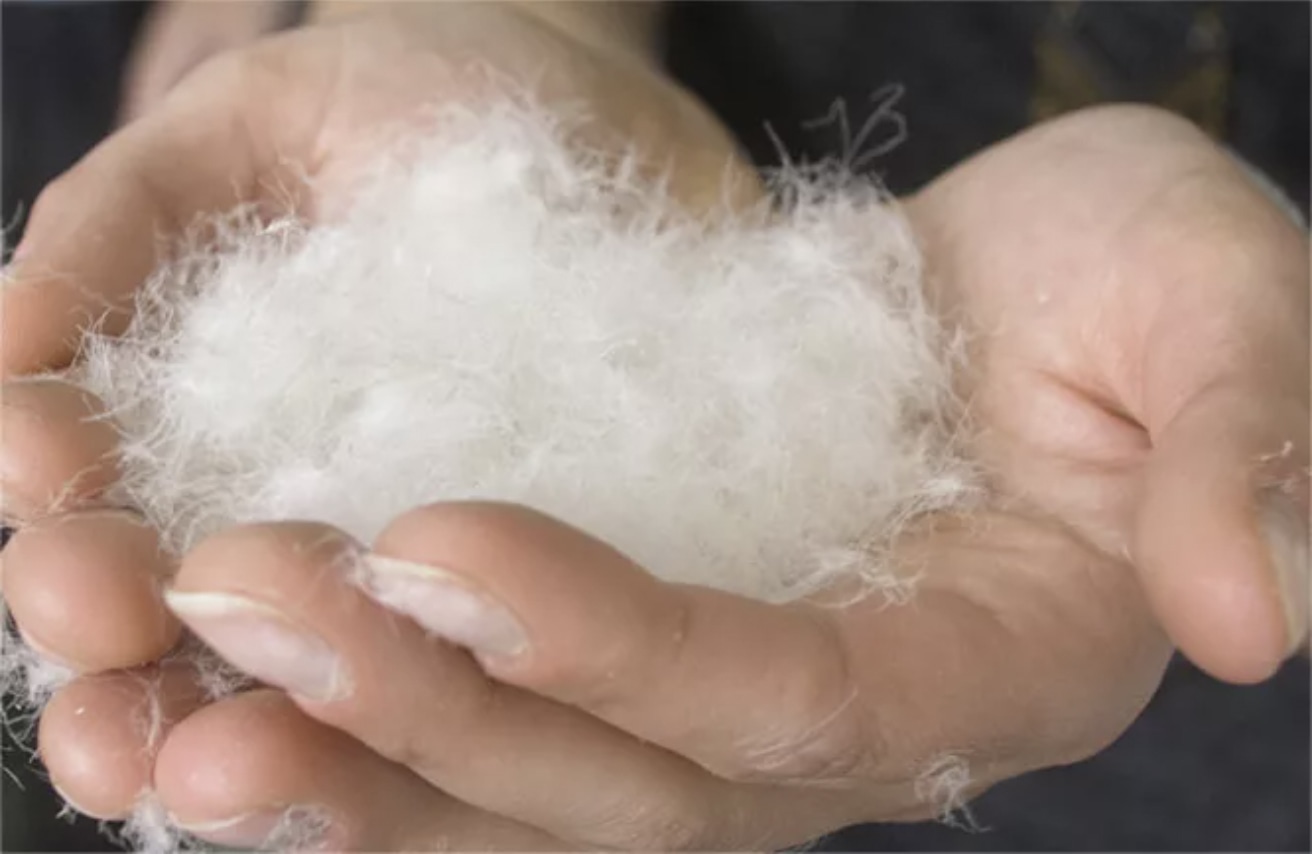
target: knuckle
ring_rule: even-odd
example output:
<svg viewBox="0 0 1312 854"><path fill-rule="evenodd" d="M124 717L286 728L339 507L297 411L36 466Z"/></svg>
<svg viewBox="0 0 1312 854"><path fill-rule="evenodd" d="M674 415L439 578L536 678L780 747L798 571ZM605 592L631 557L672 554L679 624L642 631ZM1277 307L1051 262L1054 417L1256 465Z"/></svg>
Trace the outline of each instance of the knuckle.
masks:
<svg viewBox="0 0 1312 854"><path fill-rule="evenodd" d="M731 781L740 783L779 782L804 785L851 786L874 777L885 751L876 737L879 730L868 718L847 663L847 657L841 642L829 631L820 632L823 656L815 656L810 660L830 662L828 667L799 668L771 719L777 722L775 728L757 734L711 771Z"/></svg>
<svg viewBox="0 0 1312 854"><path fill-rule="evenodd" d="M733 757L710 767L714 773L732 782L745 784L766 782L778 784L848 786L870 778L877 763L877 753L853 735L852 717L841 707L809 724L792 730L774 739L758 739L742 749Z"/></svg>

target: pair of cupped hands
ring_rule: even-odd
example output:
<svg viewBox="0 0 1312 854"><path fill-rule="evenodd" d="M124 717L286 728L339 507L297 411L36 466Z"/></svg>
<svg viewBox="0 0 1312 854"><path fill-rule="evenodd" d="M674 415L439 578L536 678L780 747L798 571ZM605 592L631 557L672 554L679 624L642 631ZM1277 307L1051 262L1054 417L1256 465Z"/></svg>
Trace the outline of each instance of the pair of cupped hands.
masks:
<svg viewBox="0 0 1312 854"><path fill-rule="evenodd" d="M604 543L522 507L443 503L406 512L368 545L321 525L297 522L242 525L207 540L175 564L132 510L103 502L115 475L115 434L92 400L51 374L74 360L79 329L100 318L111 331L125 327L132 293L153 267L161 240L239 202L295 203L308 217L328 216L369 161L371 129L405 120L446 99L484 97L491 78L530 84L547 103L587 104L598 139L630 139L694 212L722 205L726 168L745 205L762 191L723 128L655 65L645 13L633 5L368 4L215 57L46 189L36 206L3 288L3 512L19 529L3 555L3 595L29 644L80 674L56 695L40 719L39 751L59 792L89 816L122 817L148 788L177 822L212 842L256 846L296 807L320 817L324 847L372 849L766 849L796 844L853 822L922 819L1009 776L1090 756L1124 731L1154 692L1174 647L1224 681L1264 680L1305 641L1308 620L1309 250L1307 237L1227 154L1186 122L1147 107L1105 106L1047 123L988 149L902 202L927 257L927 288L944 319L969 329L970 360L959 381L974 426L969 449L988 477L987 507L913 528L897 541L893 560L920 579L912 601L893 607L881 599L772 605L654 579ZM186 628L267 687L208 703L190 664L167 658ZM376 583L361 585L341 574L342 556L361 553Z"/></svg>

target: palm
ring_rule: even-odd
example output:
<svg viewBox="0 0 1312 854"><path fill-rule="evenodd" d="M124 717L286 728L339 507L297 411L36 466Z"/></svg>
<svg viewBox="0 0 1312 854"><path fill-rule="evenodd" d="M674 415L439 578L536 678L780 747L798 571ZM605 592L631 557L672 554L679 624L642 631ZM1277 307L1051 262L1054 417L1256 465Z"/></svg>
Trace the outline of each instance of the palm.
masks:
<svg viewBox="0 0 1312 854"><path fill-rule="evenodd" d="M934 719L939 744L959 744L986 761L980 784L1042 764L1079 759L1115 738L1140 710L1161 678L1170 650L1144 595L1137 559L1137 517L1162 420L1162 386L1174 379L1153 349L1177 331L1162 305L1177 312L1215 294L1198 282L1198 234L1174 234L1193 162L1146 162L1134 145L1091 135L1078 119L1041 128L1008 141L953 170L904 205L926 252L929 291L942 316L970 332L969 360L961 378L962 396L969 403L971 455L984 466L991 494L989 510L966 521L941 520L904 543L904 561L925 568L918 608L887 637L923 638L931 649L911 656L902 689L914 720ZM872 620L860 610L847 627L858 649L878 643ZM1003 745L1025 731L1029 749L1009 751ZM929 687L922 677L929 658L940 682ZM1200 327L1184 313L1179 328L1195 332ZM925 627L932 613L945 624L941 631ZM1195 348L1180 352L1185 362L1200 360ZM981 721L1010 722L991 732ZM1185 237L1190 253L1171 253ZM1045 721L1064 721L1055 731L1043 728Z"/></svg>
<svg viewBox="0 0 1312 854"><path fill-rule="evenodd" d="M1085 202L1067 201L1065 214L1054 213L1060 199L1074 200L1073 188L1027 176L1029 206L1019 193L1003 217L991 203L1019 178L1007 161L1034 164L1023 146L1012 142L1003 163L973 162L908 205L909 214L930 240L929 257L943 310L994 334L980 335L972 393L977 416L984 428L976 453L996 475L1000 507L956 532L944 522L925 541L907 543L909 553L925 548L936 568L926 580L926 608L939 590L947 599L976 602L1018 631L1005 656L1026 645L1032 667L1007 667L972 654L964 664L994 683L1004 671L1021 677L1011 689L980 683L974 703L998 703L997 721L1016 714L1015 699L1069 723L1042 755L1029 750L992 768L999 776L1062 757L1082 756L1121 732L1146 701L1164 670L1167 652L1124 556L1138 475L1149 445L1144 430L1116 411L1115 391L1084 355L1083 345L1103 336L1095 351L1102 356L1124 349L1104 331L1080 328L1106 294L1100 284L1109 273L1106 246L1142 199L1117 197L1097 202L1099 231L1077 222ZM477 56L514 80L534 80L545 98L585 99L606 133L614 131L678 167L673 187L695 206L718 198L724 166L737 162L728 139L699 111L681 113L686 95L634 68L617 77L615 65L525 20L480 15L459 7L454 27L418 36L385 28L344 50L327 41L307 45L306 61L318 61L321 46L340 70L295 75L299 80L336 80L331 90L295 96L308 110L322 186L352 174L378 125L418 116L445 93L465 93L478 82L455 72L463 55ZM955 637L969 639L978 626L964 619ZM943 248L935 245L944 233L964 238ZM963 739L979 739L962 720ZM1080 672L1078 687L1060 674ZM668 108L674 121L651 118ZM552 68L552 77L534 76L539 68ZM934 705L945 705L936 685Z"/></svg>
<svg viewBox="0 0 1312 854"><path fill-rule="evenodd" d="M1071 167L1068 143L1047 129L1028 135L961 167L915 199L909 208L928 234L936 295L947 313L960 315L975 332L970 390L976 416L984 428L978 450L1008 495L1067 524L1108 554L1121 556L1129 549L1136 485L1149 450L1148 436L1133 395L1143 362L1142 330L1136 326L1155 291L1125 277L1139 231L1152 225L1145 215L1161 185L1110 177ZM1121 168L1113 152L1089 151L1087 157L1107 159L1108 172Z"/></svg>

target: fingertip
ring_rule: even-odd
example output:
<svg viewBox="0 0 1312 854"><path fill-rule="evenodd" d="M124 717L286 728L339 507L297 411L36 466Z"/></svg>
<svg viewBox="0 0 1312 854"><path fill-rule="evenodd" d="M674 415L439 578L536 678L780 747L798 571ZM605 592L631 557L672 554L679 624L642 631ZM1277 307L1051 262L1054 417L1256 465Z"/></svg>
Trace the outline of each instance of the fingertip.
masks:
<svg viewBox="0 0 1312 854"><path fill-rule="evenodd" d="M181 634L181 625L164 604L159 583L167 573L167 563L153 532L136 518L118 510L66 515L20 530L5 549L4 589L6 601L24 635L50 655L86 673L140 665L158 658L174 646Z"/></svg>
<svg viewBox="0 0 1312 854"><path fill-rule="evenodd" d="M175 727L159 752L154 769L154 789L173 821L186 830L217 844L246 849L260 847L293 809L310 804L332 819L318 830L326 836L314 850L346 850L356 826L350 808L371 798L367 783L361 783L361 765L369 767L374 757L336 731L305 717L285 694L267 689L234 696L203 708Z"/></svg>
<svg viewBox="0 0 1312 854"><path fill-rule="evenodd" d="M1265 544L1238 502L1180 500L1171 502L1158 499L1145 505L1135 558L1140 568L1140 580L1159 620L1178 650L1204 671L1226 682L1248 685L1266 680L1276 672L1288 653L1289 633L1280 591L1274 574L1270 572Z"/></svg>
<svg viewBox="0 0 1312 854"><path fill-rule="evenodd" d="M1227 579L1219 579L1217 583L1202 591L1197 584L1182 586L1172 595L1168 584L1158 608L1164 625L1180 652L1198 667L1221 681L1237 684L1257 684L1272 677L1286 659L1286 637L1280 617L1268 594L1252 585L1226 583Z"/></svg>
<svg viewBox="0 0 1312 854"><path fill-rule="evenodd" d="M262 689L231 697L197 711L173 730L160 751L154 769L154 790L174 822L220 845L249 849L269 844L280 849L307 842L315 850L416 850L431 848L433 839L441 839L443 850L542 850L540 833L508 835L494 841L508 844L453 845L456 839L468 843L470 819L495 831L514 824L475 810L442 794L402 765L387 760L342 731L307 717L285 693ZM270 830L294 831L292 844L271 843ZM297 817L313 819L308 826L297 828Z"/></svg>
<svg viewBox="0 0 1312 854"><path fill-rule="evenodd" d="M78 679L56 693L42 714L38 734L38 749L56 790L78 811L95 818L108 820L126 817L151 781L154 749L171 722L181 718L201 702L201 695L190 673L175 666L165 671L126 672Z"/></svg>
<svg viewBox="0 0 1312 854"><path fill-rule="evenodd" d="M279 748L278 739L269 739L268 733L284 731L296 708L291 700L277 691L255 691L204 707L174 728L158 753L154 769L154 782L158 792L171 814L188 823L205 824L220 818L241 814L252 809L251 796L260 797L260 792L248 793L252 779L272 783L273 771L283 765L285 758Z"/></svg>
<svg viewBox="0 0 1312 854"><path fill-rule="evenodd" d="M1159 620L1178 649L1202 669L1221 680L1241 684L1259 683L1273 675L1291 652L1307 616L1297 599L1306 589L1306 521L1298 535L1290 533L1290 520L1298 515L1289 507L1270 505L1271 483L1297 480L1307 458L1305 439L1288 441L1300 416L1293 410L1272 405L1273 398L1243 386L1221 384L1184 404L1154 440L1154 448L1137 517L1133 554L1142 583Z"/></svg>
<svg viewBox="0 0 1312 854"><path fill-rule="evenodd" d="M146 745L132 722L139 706L145 702L144 696L131 697L128 686L78 680L55 695L42 715L38 738L40 755L51 777L52 786L78 812L96 819L110 820L123 818L129 813L137 796L150 782L150 765Z"/></svg>

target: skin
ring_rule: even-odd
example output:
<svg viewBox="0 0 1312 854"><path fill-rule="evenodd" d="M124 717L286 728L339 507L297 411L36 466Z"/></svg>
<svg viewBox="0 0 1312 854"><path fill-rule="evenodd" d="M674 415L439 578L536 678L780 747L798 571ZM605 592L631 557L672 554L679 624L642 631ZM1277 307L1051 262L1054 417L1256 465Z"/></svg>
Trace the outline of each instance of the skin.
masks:
<svg viewBox="0 0 1312 854"><path fill-rule="evenodd" d="M165 0L152 6L147 13L124 73L120 111L120 122L128 122L153 109L174 86L197 66L209 58L227 50L240 47L284 25L293 11L292 5L282 0Z"/></svg>
<svg viewBox="0 0 1312 854"><path fill-rule="evenodd" d="M68 363L79 326L110 308L109 328L123 327L125 300L155 262L156 237L236 202L295 203L310 217L327 217L343 202L378 127L414 120L437 99L480 96L487 79L465 69L473 57L555 99L581 99L593 109L590 143L632 138L694 211L755 201L760 191L726 134L696 102L661 76L651 57L647 14L601 6L377 5L322 11L323 22L205 63L150 112L115 135L42 194L3 295L5 515L24 524L5 554L3 591L21 630L85 674L58 695L41 720L40 753L60 791L89 815L122 816L149 784L179 821L218 843L257 843L287 805L314 805L332 818L324 845L365 849L780 848L857 821L921 819L944 806L923 775L946 756L968 763L971 796L1002 778L1091 755L1125 730L1155 689L1174 645L1220 679L1261 681L1307 636L1309 242L1203 134L1176 118L1139 106L1093 109L1035 128L974 157L904 203L926 251L931 293L941 313L971 330L971 369L961 380L977 428L970 448L990 479L990 506L968 518L926 519L898 541L893 560L922 578L912 605L814 600L778 607L654 579L604 543L525 508L492 504L438 504L401 515L370 545L306 522L240 526L204 542L175 566L129 513L95 513L113 461L110 429L69 388L22 379ZM439 582L480 606L465 620L430 626L383 607L361 561L368 553L440 571ZM181 621L269 686L207 705L186 666L156 663L178 636L159 591L166 577ZM230 637L272 626L312 639L321 667L292 670L241 656ZM131 725L153 681L165 690L157 738ZM246 610L237 622L182 606L218 594ZM300 185L287 162L304 163L314 182Z"/></svg>

